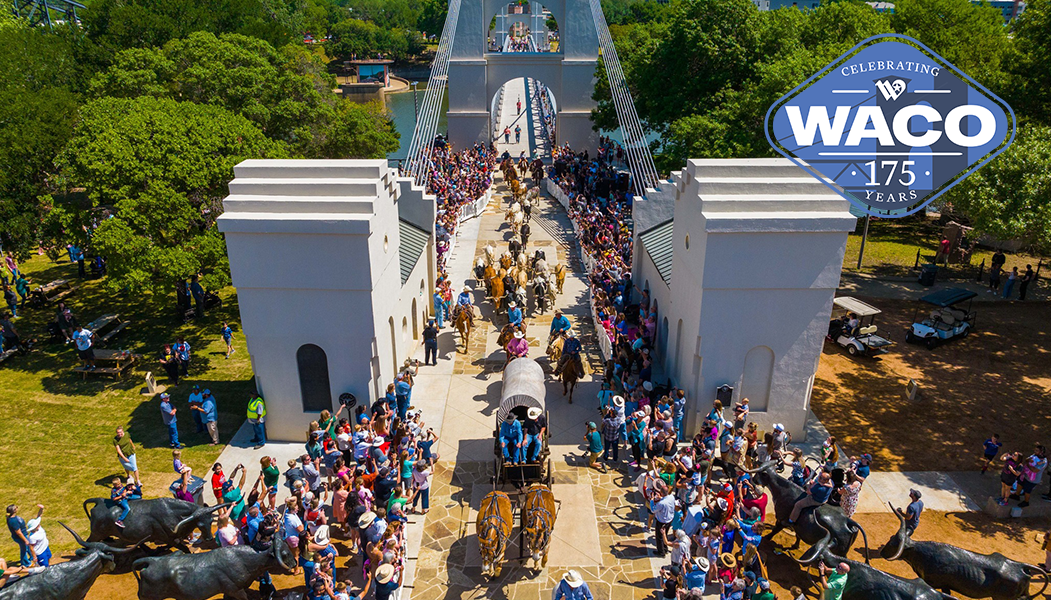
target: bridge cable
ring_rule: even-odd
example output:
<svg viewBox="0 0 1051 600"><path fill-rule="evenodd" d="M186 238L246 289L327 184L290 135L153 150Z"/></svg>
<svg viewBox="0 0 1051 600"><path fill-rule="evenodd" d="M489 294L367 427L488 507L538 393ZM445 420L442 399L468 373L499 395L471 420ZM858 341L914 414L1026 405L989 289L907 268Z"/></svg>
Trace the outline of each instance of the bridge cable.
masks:
<svg viewBox="0 0 1051 600"><path fill-rule="evenodd" d="M600 0L589 0L601 48L601 55L606 72L628 160L636 195L644 195L646 188L657 188L659 179L656 168L646 139L645 132L637 113L601 7Z"/></svg>

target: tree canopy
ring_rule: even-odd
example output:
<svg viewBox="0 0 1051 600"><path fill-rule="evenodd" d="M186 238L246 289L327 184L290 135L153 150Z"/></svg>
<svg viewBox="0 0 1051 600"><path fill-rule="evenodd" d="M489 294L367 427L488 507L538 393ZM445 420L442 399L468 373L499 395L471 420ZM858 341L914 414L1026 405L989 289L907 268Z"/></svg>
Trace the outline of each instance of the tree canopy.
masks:
<svg viewBox="0 0 1051 600"><path fill-rule="evenodd" d="M135 98L101 98L83 105L73 136L57 160L63 177L84 187L92 207L105 209L109 213L94 232L92 245L110 261L111 284L132 289L166 289L178 277L185 277L202 270L212 275L214 284L227 282L224 243L214 227L235 164L250 158L277 158L289 156L285 144L270 139L252 122L223 108L162 98L143 97Z"/></svg>

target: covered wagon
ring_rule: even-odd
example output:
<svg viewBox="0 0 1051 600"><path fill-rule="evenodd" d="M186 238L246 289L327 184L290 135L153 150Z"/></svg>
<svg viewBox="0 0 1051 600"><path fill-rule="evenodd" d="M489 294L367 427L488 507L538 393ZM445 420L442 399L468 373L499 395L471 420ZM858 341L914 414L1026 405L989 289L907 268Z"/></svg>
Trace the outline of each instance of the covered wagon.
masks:
<svg viewBox="0 0 1051 600"><path fill-rule="evenodd" d="M498 485L510 483L518 487L538 483L551 484L551 467L548 445L549 432L545 397L546 389L543 369L534 359L524 357L513 360L504 368L500 404L496 412L496 426L494 432L494 446L496 471L493 482ZM541 417L537 420L545 427L539 441L540 448L535 460L529 460L531 454L528 439L524 437L523 461L518 463L504 460L501 447L500 424L504 422L510 413L526 428L530 409Z"/></svg>

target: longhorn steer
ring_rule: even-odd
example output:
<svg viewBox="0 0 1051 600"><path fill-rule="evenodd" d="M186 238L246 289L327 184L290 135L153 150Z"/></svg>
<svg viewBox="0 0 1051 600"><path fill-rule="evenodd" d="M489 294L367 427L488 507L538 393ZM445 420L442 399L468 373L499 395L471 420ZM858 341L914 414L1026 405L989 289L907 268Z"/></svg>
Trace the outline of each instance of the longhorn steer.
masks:
<svg viewBox="0 0 1051 600"><path fill-rule="evenodd" d="M157 545L178 547L189 553L185 540L194 529L199 529L204 539L211 539L212 513L231 504L225 504L209 507L199 507L192 503L172 498L137 500L129 502L130 511L121 529L116 524L121 512L120 506L113 506L106 498L90 498L84 502L84 509L90 521L90 533L87 542L99 542L113 537L129 545L144 540ZM95 505L89 510L88 504Z"/></svg>
<svg viewBox="0 0 1051 600"><path fill-rule="evenodd" d="M998 553L987 555L977 553L944 543L925 541L913 541L906 531L905 520L899 510L892 507L900 523L899 531L880 549L880 556L887 560L903 560L910 565L919 577L937 589L952 590L972 598L991 598L995 600L1014 600L1024 597L1032 598L1041 595L1048 586L1048 575L1044 569L1012 560ZM1044 577L1043 588L1034 595L1028 594L1033 574L1039 574Z"/></svg>
<svg viewBox="0 0 1051 600"><path fill-rule="evenodd" d="M831 551L832 533L826 529L824 538L807 551L797 562L807 565L820 561L829 567L835 568L839 563L846 563L851 567L840 600L956 600L953 596L939 592L921 579L909 580L888 574L863 563L844 558Z"/></svg>
<svg viewBox="0 0 1051 600"><path fill-rule="evenodd" d="M866 550L865 559L868 563L868 551L867 537L860 524L845 515L841 508L827 504L804 510L794 524L789 525L788 520L795 504L805 493L803 488L777 474L774 470L775 462L769 461L757 469L746 471L754 475L754 480L765 487L770 491L774 505L776 525L767 537L771 538L786 527L791 527L796 535L796 548L802 542L814 544L822 540L826 531L830 531L832 536L832 545L829 550L845 557L861 532Z"/></svg>
<svg viewBox="0 0 1051 600"><path fill-rule="evenodd" d="M18 579L0 589L0 600L83 600L99 575L113 570L116 557L130 552L136 548L114 549L103 544L96 544L89 548L80 549L76 553L79 559L55 564L45 568L41 572ZM81 541L74 532L74 537Z"/></svg>
<svg viewBox="0 0 1051 600"><path fill-rule="evenodd" d="M133 561L150 556L162 556L171 552L166 548L151 549L143 545L146 540L142 540L131 547L123 549L115 549L101 542L86 542L72 529L60 521L61 525L72 534L74 538L81 547L75 551L76 557L87 557L92 551L112 556L114 564L113 568L106 573L117 575L131 573Z"/></svg>
<svg viewBox="0 0 1051 600"><path fill-rule="evenodd" d="M286 574L292 574L294 558L290 550L283 540L276 540L269 549L258 551L249 546L229 546L206 552L194 554L177 553L163 557L138 559L134 564L135 575L138 580L138 596L140 600L203 600L221 595L242 600L247 600L246 590L268 570L280 569Z"/></svg>

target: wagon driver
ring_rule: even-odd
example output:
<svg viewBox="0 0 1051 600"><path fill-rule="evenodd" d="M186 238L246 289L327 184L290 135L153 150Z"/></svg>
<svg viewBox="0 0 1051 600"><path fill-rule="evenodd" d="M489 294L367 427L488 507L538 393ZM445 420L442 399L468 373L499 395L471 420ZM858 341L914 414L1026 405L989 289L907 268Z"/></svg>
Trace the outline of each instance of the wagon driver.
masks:
<svg viewBox="0 0 1051 600"><path fill-rule="evenodd" d="M566 338L563 344L562 353L554 373L557 377L565 365L570 360L574 360L578 374L583 373L583 369L580 355L582 348L580 341L576 337L575 333L572 329L566 330Z"/></svg>
<svg viewBox="0 0 1051 600"><path fill-rule="evenodd" d="M522 452L524 460L528 455L528 462L535 463L538 458L543 445L544 436L547 424L542 409L535 407L530 407L527 412L527 419L524 423L523 427L525 436Z"/></svg>

